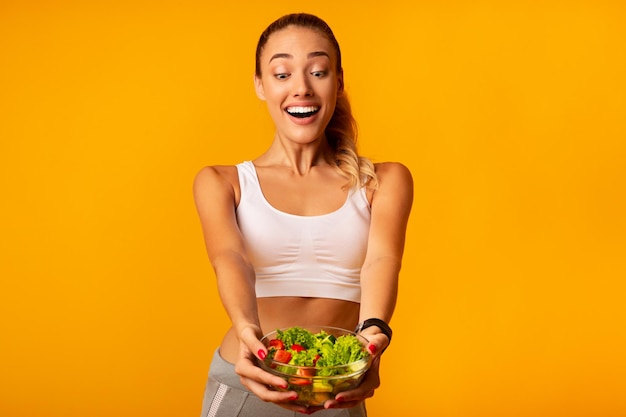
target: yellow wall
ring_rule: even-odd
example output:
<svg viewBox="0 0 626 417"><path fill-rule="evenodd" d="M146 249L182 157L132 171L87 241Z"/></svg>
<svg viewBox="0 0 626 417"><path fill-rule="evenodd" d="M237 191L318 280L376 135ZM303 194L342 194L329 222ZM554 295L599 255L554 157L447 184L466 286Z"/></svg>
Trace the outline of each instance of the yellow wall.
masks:
<svg viewBox="0 0 626 417"><path fill-rule="evenodd" d="M470 417L613 417L626 415L625 311L626 243L626 33L626 9L624 1L415 1L369 1L263 2L159 1L136 0L99 2L3 0L0 6L0 411L1 417L197 416L211 354L227 324L215 290L191 196L192 177L203 164L234 163L257 156L272 138L270 121L252 89L253 52L257 36L272 19L291 11L309 11L328 19L344 49L347 85L361 129L360 146L375 160L402 160L414 173L416 191L398 307L393 322L396 338L384 358L383 385L369 405L371 416Z"/></svg>

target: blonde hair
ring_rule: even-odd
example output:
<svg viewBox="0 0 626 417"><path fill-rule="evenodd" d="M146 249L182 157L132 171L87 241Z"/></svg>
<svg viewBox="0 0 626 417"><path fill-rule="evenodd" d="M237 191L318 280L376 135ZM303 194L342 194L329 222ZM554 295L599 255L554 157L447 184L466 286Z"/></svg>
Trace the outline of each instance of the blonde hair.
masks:
<svg viewBox="0 0 626 417"><path fill-rule="evenodd" d="M367 158L358 155L356 143L358 131L357 125L351 111L351 105L344 91L337 99L336 107L332 117L325 131L327 140L329 144L335 153L335 163L342 174L348 178L348 183L348 188L366 186L372 188L377 188L378 182L373 163Z"/></svg>
<svg viewBox="0 0 626 417"><path fill-rule="evenodd" d="M356 143L357 137L357 126L351 110L351 105L345 92L341 91L337 99L335 111L325 131L327 141L335 155L335 162L340 173L348 179L347 185L349 188L366 186L372 188L377 188L378 182L373 163L368 159L358 155ZM337 74L342 74L341 53L339 45L331 29L326 22L314 15L303 13L284 15L269 25L261 35L256 47L256 64L255 71L257 76L261 76L260 60L263 49L271 34L291 26L308 28L316 31L326 37L330 42L335 50L337 58Z"/></svg>

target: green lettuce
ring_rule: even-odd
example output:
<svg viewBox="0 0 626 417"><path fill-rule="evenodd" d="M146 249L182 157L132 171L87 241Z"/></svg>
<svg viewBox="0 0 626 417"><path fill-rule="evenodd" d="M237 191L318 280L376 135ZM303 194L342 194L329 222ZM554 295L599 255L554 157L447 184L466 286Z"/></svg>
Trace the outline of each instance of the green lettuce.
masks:
<svg viewBox="0 0 626 417"><path fill-rule="evenodd" d="M315 366L315 361L317 357L318 353L315 349L308 349L299 352L295 351L291 351L292 353L292 357L289 364L292 365L311 367Z"/></svg>
<svg viewBox="0 0 626 417"><path fill-rule="evenodd" d="M353 335L344 335L337 337L329 334L322 330L319 333L313 334L307 330L296 326L285 330L277 330L277 339L281 340L285 345L285 349L289 350L292 355L289 365L316 367L318 376L331 376L343 372L335 367L352 363L360 360L366 357L366 353L360 341ZM294 343L303 347L307 350L298 351L291 349Z"/></svg>
<svg viewBox="0 0 626 417"><path fill-rule="evenodd" d="M277 339L281 340L285 345L285 349L291 349L293 344L298 344L306 349L310 349L315 346L316 341L315 337L312 333L305 329L296 326L283 331L277 329Z"/></svg>
<svg viewBox="0 0 626 417"><path fill-rule="evenodd" d="M337 369L329 368L348 364L363 359L366 355L362 345L357 338L352 335L344 335L337 338L331 349L327 348L329 347L324 348L323 353L317 363L317 367L323 368L318 371L318 375L323 376L329 376L337 374L339 372Z"/></svg>

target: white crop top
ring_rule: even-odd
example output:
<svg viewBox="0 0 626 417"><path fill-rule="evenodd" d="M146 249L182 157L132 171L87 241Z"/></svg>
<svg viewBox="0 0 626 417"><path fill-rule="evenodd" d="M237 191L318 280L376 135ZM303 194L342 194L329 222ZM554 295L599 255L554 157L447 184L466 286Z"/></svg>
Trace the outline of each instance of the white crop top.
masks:
<svg viewBox="0 0 626 417"><path fill-rule="evenodd" d="M247 250L256 274L256 297L292 296L303 297L330 298L360 302L360 271L366 254L370 220L370 207L365 194L365 188L351 190L344 205L336 211L327 214L314 216L302 216L285 213L271 206L263 195L254 165L250 160L237 165L241 195L236 212L238 224L244 238Z"/></svg>

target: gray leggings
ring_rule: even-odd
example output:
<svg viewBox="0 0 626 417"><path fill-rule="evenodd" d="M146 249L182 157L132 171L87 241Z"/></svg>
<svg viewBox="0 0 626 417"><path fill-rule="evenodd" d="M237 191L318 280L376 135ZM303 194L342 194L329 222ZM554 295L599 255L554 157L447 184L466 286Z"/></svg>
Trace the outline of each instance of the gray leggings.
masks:
<svg viewBox="0 0 626 417"><path fill-rule="evenodd" d="M219 354L219 350L216 350L211 364L203 401L201 417L290 417L301 416L302 414L285 409L272 403L262 401L241 384L239 377L235 372L234 365L224 360ZM323 410L312 414L317 417L368 417L364 403L351 409L337 409Z"/></svg>

